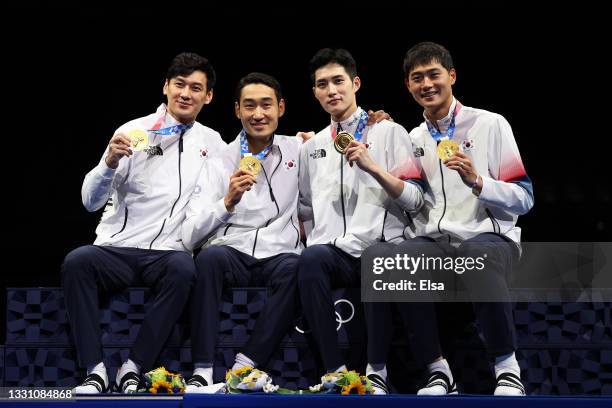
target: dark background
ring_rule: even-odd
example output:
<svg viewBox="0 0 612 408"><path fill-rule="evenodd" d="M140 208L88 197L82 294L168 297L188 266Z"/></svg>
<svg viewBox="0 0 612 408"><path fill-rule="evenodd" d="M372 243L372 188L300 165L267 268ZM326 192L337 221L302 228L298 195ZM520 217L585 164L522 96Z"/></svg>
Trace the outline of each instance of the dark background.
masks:
<svg viewBox="0 0 612 408"><path fill-rule="evenodd" d="M346 47L356 58L362 83L357 102L366 109L383 109L409 130L422 121L421 111L403 85L402 60L407 49L418 41L431 40L445 45L453 55L458 75L454 94L466 105L498 112L509 119L535 191L535 208L519 219L524 241L611 241L610 190L609 107L603 104L607 96L609 70L604 63L610 48L605 45L603 11L576 2L562 9L555 3L535 5L530 3L461 1L450 3L318 2L278 6L261 2L191 5L184 2L122 6L93 2L86 8L39 1L2 9L3 113L2 147L4 220L2 284L0 296L0 345L4 337L4 288L11 286L59 286L59 268L65 254L75 247L93 242L100 213L89 214L81 205L80 190L84 175L95 166L115 129L126 121L152 113L163 99L162 88L165 71L173 56L183 51L194 51L210 59L219 75L213 102L202 110L198 121L219 131L226 141L232 140L241 128L233 113L233 91L238 78L254 70L276 75L283 86L288 109L280 124L279 133L292 134L299 130L320 130L329 120L313 96L307 67L310 57L321 47Z"/></svg>

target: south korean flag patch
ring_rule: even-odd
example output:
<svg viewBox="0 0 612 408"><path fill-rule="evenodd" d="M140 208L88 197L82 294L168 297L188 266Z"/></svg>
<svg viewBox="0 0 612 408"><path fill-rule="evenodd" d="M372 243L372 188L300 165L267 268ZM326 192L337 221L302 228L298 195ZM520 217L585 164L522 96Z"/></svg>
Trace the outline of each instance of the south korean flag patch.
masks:
<svg viewBox="0 0 612 408"><path fill-rule="evenodd" d="M475 147L474 140L472 139L467 139L462 141L461 146L463 151L470 151L474 149Z"/></svg>
<svg viewBox="0 0 612 408"><path fill-rule="evenodd" d="M284 167L286 171L294 170L297 168L296 161L293 159L292 159L284 162Z"/></svg>
<svg viewBox="0 0 612 408"><path fill-rule="evenodd" d="M200 157L205 159L208 158L209 152L208 148L205 146L204 146L200 148Z"/></svg>

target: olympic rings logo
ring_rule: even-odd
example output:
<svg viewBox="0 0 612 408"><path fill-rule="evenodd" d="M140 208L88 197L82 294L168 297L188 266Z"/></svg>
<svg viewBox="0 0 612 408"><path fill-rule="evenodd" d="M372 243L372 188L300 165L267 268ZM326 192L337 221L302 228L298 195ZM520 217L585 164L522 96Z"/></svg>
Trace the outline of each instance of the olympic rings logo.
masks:
<svg viewBox="0 0 612 408"><path fill-rule="evenodd" d="M343 324L350 322L353 318L355 313L355 309L353 305L349 300L345 299L339 299L334 302L334 309L341 303L346 303L350 308L350 313L348 318L344 319L338 311L337 309L335 312L336 317L336 321L338 324L336 330L339 331ZM310 333L312 330L305 330L301 329L297 324L295 327L296 331L302 334Z"/></svg>

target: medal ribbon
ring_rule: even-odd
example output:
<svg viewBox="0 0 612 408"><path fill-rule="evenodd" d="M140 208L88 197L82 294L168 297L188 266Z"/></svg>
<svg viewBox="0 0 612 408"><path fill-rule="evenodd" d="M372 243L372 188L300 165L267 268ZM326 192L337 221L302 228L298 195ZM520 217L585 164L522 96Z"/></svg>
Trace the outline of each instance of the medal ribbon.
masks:
<svg viewBox="0 0 612 408"><path fill-rule="evenodd" d="M256 158L261 162L268 153L272 147L273 143L272 142L262 150L262 151L255 155L249 152L248 146L248 142L246 136L246 132L243 128L240 133L240 140L241 156L244 157L248 156L252 156Z"/></svg>
<svg viewBox="0 0 612 408"><path fill-rule="evenodd" d="M446 132L445 136L435 127L434 127L430 121L426 121L429 132L434 139L438 142L442 140L451 140L454 135L456 125L455 122L455 118L461 107L461 104L457 101L455 109L452 114L451 122Z"/></svg>
<svg viewBox="0 0 612 408"><path fill-rule="evenodd" d="M164 114L159 117L151 129L146 131L162 136L170 136L184 132L188 130L195 124L193 123L187 125L183 124L177 124L169 127L161 128L163 122L166 114L164 111Z"/></svg>
<svg viewBox="0 0 612 408"><path fill-rule="evenodd" d="M362 110L361 114L359 118L359 122L356 129L354 136L356 141L360 141L362 136L363 131L365 128L367 124L368 118L368 113ZM333 126L331 126L331 136L334 141L337 135L337 129Z"/></svg>
<svg viewBox="0 0 612 408"><path fill-rule="evenodd" d="M188 130L192 127L193 127L193 123L192 123L188 125L183 124L179 124L168 127L148 130L148 132L163 136L170 136L181 133Z"/></svg>

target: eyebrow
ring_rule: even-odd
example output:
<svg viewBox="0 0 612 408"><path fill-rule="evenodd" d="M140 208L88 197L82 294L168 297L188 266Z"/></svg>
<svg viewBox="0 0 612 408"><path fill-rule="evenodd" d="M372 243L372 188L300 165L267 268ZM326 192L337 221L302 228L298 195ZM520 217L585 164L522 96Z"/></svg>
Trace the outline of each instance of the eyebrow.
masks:
<svg viewBox="0 0 612 408"><path fill-rule="evenodd" d="M176 76L178 77L172 78L176 81L180 81L186 83L190 85L199 85L203 87L204 87L204 84L202 82L198 81L188 81L187 78L180 76Z"/></svg>
<svg viewBox="0 0 612 408"><path fill-rule="evenodd" d="M410 75L411 77L415 75L430 74L437 71L440 71L440 68L433 68L426 71L413 71Z"/></svg>
<svg viewBox="0 0 612 408"><path fill-rule="evenodd" d="M339 79L340 78L344 78L345 76L341 74L337 74L339 75L335 75L329 78L321 78L316 80L317 83L326 81L331 80Z"/></svg>
<svg viewBox="0 0 612 408"><path fill-rule="evenodd" d="M257 99L251 98L246 98L241 102L246 103L257 103ZM259 99L260 100L263 102L273 102L274 100L274 98L270 97L264 97Z"/></svg>

